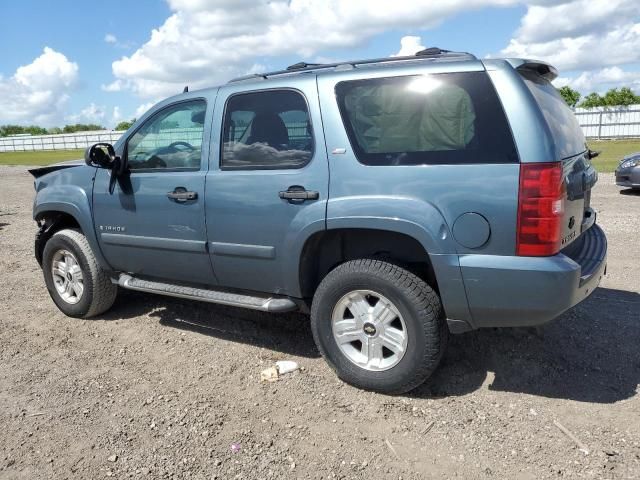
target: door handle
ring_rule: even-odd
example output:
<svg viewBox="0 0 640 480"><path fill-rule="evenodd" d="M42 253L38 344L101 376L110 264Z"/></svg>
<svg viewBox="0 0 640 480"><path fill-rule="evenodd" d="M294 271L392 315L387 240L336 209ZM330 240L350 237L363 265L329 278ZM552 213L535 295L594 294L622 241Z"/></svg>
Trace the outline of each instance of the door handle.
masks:
<svg viewBox="0 0 640 480"><path fill-rule="evenodd" d="M308 200L315 200L319 199L319 192L315 191L306 190L304 187L295 185L296 186L290 186L287 191L279 191L279 198L284 199L291 201L297 201L302 202Z"/></svg>
<svg viewBox="0 0 640 480"><path fill-rule="evenodd" d="M177 202L184 202L197 199L198 197L198 192L188 191L183 187L177 187L172 191L167 193L168 198Z"/></svg>

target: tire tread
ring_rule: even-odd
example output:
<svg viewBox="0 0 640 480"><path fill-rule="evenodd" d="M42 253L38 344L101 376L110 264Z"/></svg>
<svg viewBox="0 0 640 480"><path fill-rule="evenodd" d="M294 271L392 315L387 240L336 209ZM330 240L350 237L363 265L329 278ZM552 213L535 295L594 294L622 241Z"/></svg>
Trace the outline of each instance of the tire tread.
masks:
<svg viewBox="0 0 640 480"><path fill-rule="evenodd" d="M82 253L89 267L90 273L92 290L88 293L93 296L88 310L82 317L89 318L100 314L110 309L115 301L117 294L117 285L113 284L110 278L99 265L95 256L86 238L80 231L73 229L64 229L55 233L53 237L65 237L75 243Z"/></svg>
<svg viewBox="0 0 640 480"><path fill-rule="evenodd" d="M390 262L371 258L365 258L345 262L334 269L324 278L317 290L313 301L311 314L314 338L321 352L333 369L337 371L335 364L328 358L326 350L320 341L318 329L318 312L320 304L328 289L336 282L340 282L345 275L360 274L373 275L400 288L406 296L408 301L415 307L418 313L417 318L422 325L425 333L429 337L422 357L414 373L398 386L390 390L385 389L384 393L399 394L412 390L423 383L433 372L437 367L446 349L448 341L448 331L438 295L424 280L398 265Z"/></svg>

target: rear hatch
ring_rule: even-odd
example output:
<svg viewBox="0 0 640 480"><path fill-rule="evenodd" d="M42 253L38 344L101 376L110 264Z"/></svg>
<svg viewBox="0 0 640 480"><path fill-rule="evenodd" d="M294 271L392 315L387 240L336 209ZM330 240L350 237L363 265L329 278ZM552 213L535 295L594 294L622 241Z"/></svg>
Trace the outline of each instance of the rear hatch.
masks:
<svg viewBox="0 0 640 480"><path fill-rule="evenodd" d="M536 68L531 68L525 64L517 69L535 99L542 112L554 141L559 158L550 160L562 162L562 181L566 194L563 199L563 215L560 226L561 250L579 238L582 233L592 226L595 221L595 214L590 205L591 190L597 181L597 173L591 163L591 156L586 144L585 137L574 114L550 81L556 77L552 69L541 69L539 64L531 64Z"/></svg>

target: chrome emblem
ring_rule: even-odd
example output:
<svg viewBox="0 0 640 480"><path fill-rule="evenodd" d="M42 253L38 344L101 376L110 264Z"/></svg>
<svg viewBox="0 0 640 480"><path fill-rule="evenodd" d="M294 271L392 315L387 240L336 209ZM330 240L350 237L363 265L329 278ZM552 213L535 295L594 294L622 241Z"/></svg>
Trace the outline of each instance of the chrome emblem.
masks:
<svg viewBox="0 0 640 480"><path fill-rule="evenodd" d="M99 227L100 231L111 232L125 232L126 228L123 226L113 226L109 225L103 226L104 225L99 225Z"/></svg>
<svg viewBox="0 0 640 480"><path fill-rule="evenodd" d="M375 335L377 331L374 325L370 323L366 323L365 325L364 323L363 329L364 333L370 336L374 336Z"/></svg>

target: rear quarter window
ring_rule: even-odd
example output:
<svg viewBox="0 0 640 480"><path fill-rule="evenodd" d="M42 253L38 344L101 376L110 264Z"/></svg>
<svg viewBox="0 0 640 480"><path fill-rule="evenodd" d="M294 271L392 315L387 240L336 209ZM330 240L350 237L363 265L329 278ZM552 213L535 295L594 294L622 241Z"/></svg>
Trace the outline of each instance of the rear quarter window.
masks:
<svg viewBox="0 0 640 480"><path fill-rule="evenodd" d="M520 72L525 83L535 99L551 132L554 142L562 159L577 155L587 150L584 134L575 115L553 85L546 79L532 72Z"/></svg>
<svg viewBox="0 0 640 480"><path fill-rule="evenodd" d="M359 161L364 164L382 166L399 165L498 163L516 163L518 158L510 129L498 97L488 76L483 72L467 72L429 75L419 75L340 82L336 87L337 101L350 142Z"/></svg>

